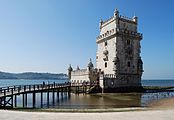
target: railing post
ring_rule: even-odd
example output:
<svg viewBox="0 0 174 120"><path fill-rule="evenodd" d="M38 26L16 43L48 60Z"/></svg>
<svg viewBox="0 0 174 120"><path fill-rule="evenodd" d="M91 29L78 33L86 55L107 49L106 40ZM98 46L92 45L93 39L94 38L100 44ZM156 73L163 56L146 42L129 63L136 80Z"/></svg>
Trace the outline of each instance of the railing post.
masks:
<svg viewBox="0 0 174 120"><path fill-rule="evenodd" d="M21 86L19 86L18 89L18 94L20 92L21 88Z"/></svg>
<svg viewBox="0 0 174 120"><path fill-rule="evenodd" d="M13 87L15 92L16 89L16 86Z"/></svg>
<svg viewBox="0 0 174 120"><path fill-rule="evenodd" d="M33 85L33 89L35 92L35 85Z"/></svg>
<svg viewBox="0 0 174 120"><path fill-rule="evenodd" d="M39 90L39 85L37 85L37 89Z"/></svg>
<svg viewBox="0 0 174 120"><path fill-rule="evenodd" d="M26 90L26 86L24 86L24 93Z"/></svg>
<svg viewBox="0 0 174 120"><path fill-rule="evenodd" d="M55 89L55 82L53 84Z"/></svg>
<svg viewBox="0 0 174 120"><path fill-rule="evenodd" d="M9 87L7 87L7 92L9 92Z"/></svg>

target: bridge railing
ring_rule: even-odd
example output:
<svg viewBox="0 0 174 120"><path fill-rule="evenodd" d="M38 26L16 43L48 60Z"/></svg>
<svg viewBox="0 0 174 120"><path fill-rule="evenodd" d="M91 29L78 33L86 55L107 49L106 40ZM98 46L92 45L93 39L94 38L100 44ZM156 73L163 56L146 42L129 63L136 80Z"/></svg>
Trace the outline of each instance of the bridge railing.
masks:
<svg viewBox="0 0 174 120"><path fill-rule="evenodd" d="M20 85L10 86L4 87L0 87L0 95L2 96L6 96L8 92L9 95L10 93L13 94L14 92L18 93L22 92L26 92L39 90L54 89L52 88L65 87L70 86L70 83L67 82L63 83L55 83L55 82L52 84L44 84L46 83L40 84L26 85Z"/></svg>

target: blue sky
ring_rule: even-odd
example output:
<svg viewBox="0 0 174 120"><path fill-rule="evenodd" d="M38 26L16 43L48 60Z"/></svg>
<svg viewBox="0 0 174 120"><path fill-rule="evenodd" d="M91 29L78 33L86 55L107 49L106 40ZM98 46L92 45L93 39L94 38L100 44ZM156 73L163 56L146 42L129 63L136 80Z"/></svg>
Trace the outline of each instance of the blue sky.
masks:
<svg viewBox="0 0 174 120"><path fill-rule="evenodd" d="M174 10L174 1L170 0L166 1L166 0L117 0L0 0L0 71L15 72L25 72L29 71L40 72L54 72L52 73L66 72L67 68L70 62L75 69L78 64L82 68L86 67L90 57L95 63L96 45L95 39L99 32L99 21L101 17L104 20L112 16L115 8L119 9L121 15L132 17L134 14L138 16L139 24L138 29L143 35L141 55L144 62L144 70L143 79L164 79L162 78L170 79L174 78L174 25L174 14L172 13Z"/></svg>

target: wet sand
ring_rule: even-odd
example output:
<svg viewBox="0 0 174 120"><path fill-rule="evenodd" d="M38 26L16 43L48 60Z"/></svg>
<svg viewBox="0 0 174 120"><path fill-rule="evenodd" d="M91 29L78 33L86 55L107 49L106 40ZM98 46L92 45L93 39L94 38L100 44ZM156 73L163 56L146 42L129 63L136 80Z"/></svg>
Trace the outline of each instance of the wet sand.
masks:
<svg viewBox="0 0 174 120"><path fill-rule="evenodd" d="M159 101L155 101L150 104L149 105L150 108L157 109L174 109L174 98L167 98L163 99Z"/></svg>

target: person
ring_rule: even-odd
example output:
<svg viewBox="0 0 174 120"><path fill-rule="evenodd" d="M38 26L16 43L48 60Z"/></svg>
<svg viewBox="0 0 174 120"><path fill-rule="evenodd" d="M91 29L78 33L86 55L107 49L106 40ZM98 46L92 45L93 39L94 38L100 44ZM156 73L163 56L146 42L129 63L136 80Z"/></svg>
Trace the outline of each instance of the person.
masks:
<svg viewBox="0 0 174 120"><path fill-rule="evenodd" d="M45 82L43 80L43 86L45 86Z"/></svg>

